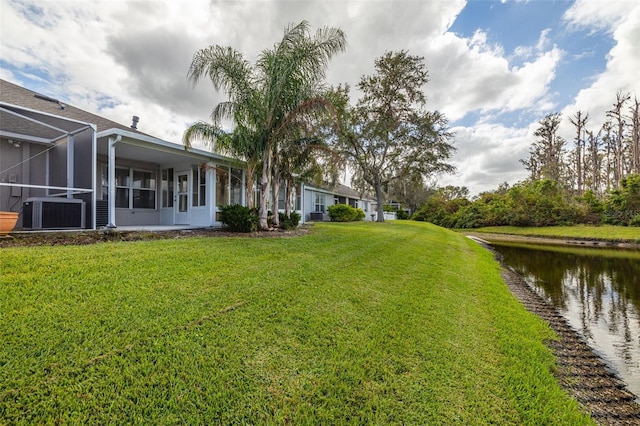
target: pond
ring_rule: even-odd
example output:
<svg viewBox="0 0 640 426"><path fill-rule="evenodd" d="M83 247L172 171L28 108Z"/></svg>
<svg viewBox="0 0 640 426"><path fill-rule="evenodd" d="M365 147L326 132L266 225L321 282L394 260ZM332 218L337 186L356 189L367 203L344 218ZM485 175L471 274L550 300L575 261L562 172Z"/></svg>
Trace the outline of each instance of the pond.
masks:
<svg viewBox="0 0 640 426"><path fill-rule="evenodd" d="M618 375L627 385L629 390L640 397L640 250L596 249L525 244L490 241L493 247L504 256L504 261L523 277L542 296L552 303L571 325Z"/></svg>

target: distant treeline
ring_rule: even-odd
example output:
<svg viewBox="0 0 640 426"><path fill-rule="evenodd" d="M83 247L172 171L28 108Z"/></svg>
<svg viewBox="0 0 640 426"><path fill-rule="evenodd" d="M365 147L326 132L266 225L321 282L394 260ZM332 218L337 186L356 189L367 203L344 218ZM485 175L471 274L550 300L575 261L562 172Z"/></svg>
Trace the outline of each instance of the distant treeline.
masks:
<svg viewBox="0 0 640 426"><path fill-rule="evenodd" d="M566 140L557 134L562 118L560 113L549 114L539 122L540 125L534 133L537 139L531 146L529 158L520 160L528 171L530 180L547 179L558 182L561 186L581 197L588 189L598 196L602 196L612 189L619 188L622 180L630 174L640 174L640 102L637 97L618 92L612 109L606 112L606 120L600 129L589 129L589 114L582 111L577 112L568 120L575 128L574 147L570 150L566 150Z"/></svg>
<svg viewBox="0 0 640 426"><path fill-rule="evenodd" d="M640 127L639 110L640 102L636 97L618 92L612 109L606 113L607 121L596 131L588 128L589 114L579 111L568 119L575 129L574 149L566 150L567 142L557 133L562 119L561 113L549 114L539 122L540 126L534 133L537 139L531 145L529 158L520 161L529 172L529 179L511 186L505 183L496 190L481 194L472 201L467 198L468 190L464 187L450 187L436 189L412 218L451 228L470 228L488 226L547 226L573 224L611 224L633 226L640 226Z"/></svg>
<svg viewBox="0 0 640 426"><path fill-rule="evenodd" d="M456 193L449 188L442 188L430 197L425 205L412 216L413 220L426 221L449 228L472 228L488 226L546 226L580 224L609 224L633 226L640 226L640 175L632 174L620 180L620 187L610 190L604 198L598 197L589 189L581 196L573 196L556 181L545 179L524 181L511 187L505 184L495 191L483 193L472 202L464 197L451 198L447 194Z"/></svg>

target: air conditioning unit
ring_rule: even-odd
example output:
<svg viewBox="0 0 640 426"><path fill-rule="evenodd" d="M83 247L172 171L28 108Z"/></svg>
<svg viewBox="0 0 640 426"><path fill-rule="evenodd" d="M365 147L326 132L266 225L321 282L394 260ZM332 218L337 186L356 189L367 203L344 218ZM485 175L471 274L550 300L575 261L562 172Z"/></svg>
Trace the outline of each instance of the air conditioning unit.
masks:
<svg viewBox="0 0 640 426"><path fill-rule="evenodd" d="M96 200L96 226L101 227L105 226L109 223L108 218L108 200Z"/></svg>
<svg viewBox="0 0 640 426"><path fill-rule="evenodd" d="M23 228L34 229L58 229L85 228L85 203L83 200L51 197L34 197L26 200L23 204Z"/></svg>
<svg viewBox="0 0 640 426"><path fill-rule="evenodd" d="M323 212L310 212L310 220L313 221L323 221L324 216Z"/></svg>

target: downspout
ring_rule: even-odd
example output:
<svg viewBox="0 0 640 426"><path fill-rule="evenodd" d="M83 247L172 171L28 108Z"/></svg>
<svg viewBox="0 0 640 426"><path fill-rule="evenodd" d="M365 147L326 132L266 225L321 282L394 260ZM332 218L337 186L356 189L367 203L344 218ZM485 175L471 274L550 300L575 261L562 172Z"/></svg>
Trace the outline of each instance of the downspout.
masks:
<svg viewBox="0 0 640 426"><path fill-rule="evenodd" d="M96 209L97 203L97 169L98 165L97 160L97 139L96 135L97 129L95 125L91 125L92 135L92 195L91 200L92 222L91 226L93 231L97 229Z"/></svg>
<svg viewBox="0 0 640 426"><path fill-rule="evenodd" d="M115 147L122 139L122 135L117 135L115 139L109 137L108 158L108 194L109 192L108 201L109 203L108 208L109 222L106 228L116 228L115 217L115 200L116 196L115 173Z"/></svg>
<svg viewBox="0 0 640 426"><path fill-rule="evenodd" d="M306 223L305 201L305 196L304 198L305 191L305 187L304 183L301 182L299 186L301 192L300 197L301 202L300 203L300 207L301 223L304 224Z"/></svg>

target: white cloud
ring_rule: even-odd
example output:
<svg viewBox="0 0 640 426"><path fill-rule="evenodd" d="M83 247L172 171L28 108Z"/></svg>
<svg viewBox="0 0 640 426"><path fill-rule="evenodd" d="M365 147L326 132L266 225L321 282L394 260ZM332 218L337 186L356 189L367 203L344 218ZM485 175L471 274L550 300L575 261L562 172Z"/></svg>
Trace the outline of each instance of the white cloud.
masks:
<svg viewBox="0 0 640 426"><path fill-rule="evenodd" d="M451 130L455 133L457 151L452 160L458 170L454 175L440 176L439 185L467 186L470 190L472 196L485 191L495 190L499 184L506 181L511 184L526 179L527 173L518 160L528 157L531 132L529 128L510 128L497 124L483 124L472 127L456 127Z"/></svg>
<svg viewBox="0 0 640 426"><path fill-rule="evenodd" d="M592 32L601 31L611 32L618 23L624 20L630 10L638 5L637 1L633 0L611 1L605 2L601 0L576 0L574 4L566 11L563 18L567 23L570 29L577 29L584 28L588 29Z"/></svg>
<svg viewBox="0 0 640 426"><path fill-rule="evenodd" d="M121 1L54 1L0 0L1 60L12 67L0 69L2 79L33 84L44 75L49 80L45 87L47 94L128 125L132 115L140 115L140 130L178 143L187 124L208 117L213 107L225 98L204 81L192 89L185 78L194 51L214 43L234 47L253 62L262 49L270 47L280 39L286 25L306 19L314 29L324 25L341 27L347 35L348 51L332 60L327 76L329 82L356 85L362 75L372 74L374 60L386 51L406 49L412 54L424 56L431 80L426 87L429 108L443 111L451 122L470 116L479 117L474 127L457 127L456 144L459 150L454 159L459 168L458 175L444 178L469 187L473 193L493 189L503 181L515 182L527 175L518 160L525 157L532 138L530 127L557 106L549 88L562 61L573 56L554 43L555 30L542 30L534 46L518 46L513 57L508 57L500 43L489 40L486 32L478 30L467 40L448 31L452 23L465 6L465 1L279 1L269 0ZM565 111L572 113L581 108L594 116L610 107L618 89L640 93L638 78L640 43L640 8L634 0L606 2L577 0L563 17L570 29L602 32L613 37L617 45L609 53L606 71L594 77ZM520 128L495 121L502 113L530 114L532 125Z"/></svg>
<svg viewBox="0 0 640 426"><path fill-rule="evenodd" d="M588 127L596 132L606 119L606 111L611 109L618 91L640 97L640 3L623 1L619 3L614 3L611 8L595 7L594 3L599 2L579 1L573 7L567 17L572 17L571 24L611 33L615 43L608 55L606 69L600 74L593 76L591 85L579 91L573 103L565 107L562 111L565 117L571 116L579 110L590 114ZM573 129L566 119L562 128L563 136L569 140L573 138Z"/></svg>
<svg viewBox="0 0 640 426"><path fill-rule="evenodd" d="M537 111L544 110L549 104L547 93L549 84L554 78L555 70L563 55L562 49L554 47L547 51L538 52L534 59L519 66L511 66L501 47L488 44L484 33L477 31L471 39L462 39L451 33L445 34L430 46L427 63L432 62L431 71L432 82L427 88L433 103L453 121L460 119L469 112L478 111L483 114L500 113L526 109Z"/></svg>

